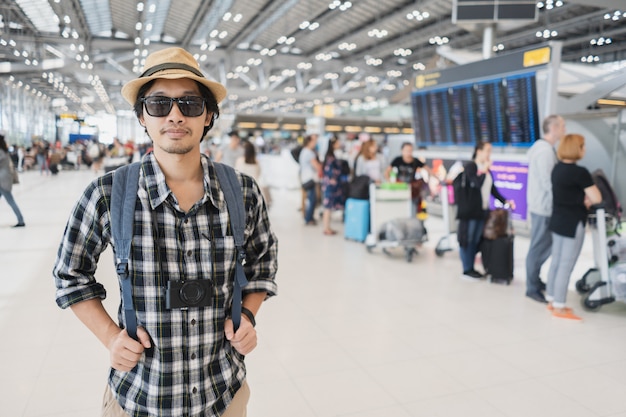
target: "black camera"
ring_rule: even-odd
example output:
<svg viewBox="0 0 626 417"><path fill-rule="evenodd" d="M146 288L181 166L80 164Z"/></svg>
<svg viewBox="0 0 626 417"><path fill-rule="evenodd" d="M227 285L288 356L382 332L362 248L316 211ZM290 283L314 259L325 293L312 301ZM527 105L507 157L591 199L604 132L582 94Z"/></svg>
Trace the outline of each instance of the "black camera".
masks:
<svg viewBox="0 0 626 417"><path fill-rule="evenodd" d="M198 280L176 281L168 281L166 293L166 309L186 309L190 307L207 307L211 305L212 284L210 280L202 279Z"/></svg>

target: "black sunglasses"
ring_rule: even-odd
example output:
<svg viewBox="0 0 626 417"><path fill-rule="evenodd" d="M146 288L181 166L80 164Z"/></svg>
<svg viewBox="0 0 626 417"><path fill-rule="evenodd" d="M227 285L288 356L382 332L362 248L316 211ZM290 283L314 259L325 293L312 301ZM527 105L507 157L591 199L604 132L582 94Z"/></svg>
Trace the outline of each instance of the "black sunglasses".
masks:
<svg viewBox="0 0 626 417"><path fill-rule="evenodd" d="M191 97L172 98L164 96L152 96L139 99L144 103L146 111L151 117L166 117L170 112L175 101L184 117L197 117L203 114L205 107L205 100L201 97Z"/></svg>

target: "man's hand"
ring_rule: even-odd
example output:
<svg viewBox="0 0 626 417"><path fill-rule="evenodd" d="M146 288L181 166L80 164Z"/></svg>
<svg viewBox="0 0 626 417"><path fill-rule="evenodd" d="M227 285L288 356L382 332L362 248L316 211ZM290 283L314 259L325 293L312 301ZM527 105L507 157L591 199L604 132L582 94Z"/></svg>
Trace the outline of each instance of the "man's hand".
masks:
<svg viewBox="0 0 626 417"><path fill-rule="evenodd" d="M245 355L249 354L257 345L257 335L256 331L246 316L242 315L241 323L239 328L235 334L232 319L227 319L225 323L225 333L226 339L230 341L231 344L240 354Z"/></svg>
<svg viewBox="0 0 626 417"><path fill-rule="evenodd" d="M139 341L134 340L130 337L125 329L120 331L112 337L107 345L110 355L111 366L117 370L125 372L132 370L136 366L144 351L151 347L150 337L143 327L138 327L137 334Z"/></svg>

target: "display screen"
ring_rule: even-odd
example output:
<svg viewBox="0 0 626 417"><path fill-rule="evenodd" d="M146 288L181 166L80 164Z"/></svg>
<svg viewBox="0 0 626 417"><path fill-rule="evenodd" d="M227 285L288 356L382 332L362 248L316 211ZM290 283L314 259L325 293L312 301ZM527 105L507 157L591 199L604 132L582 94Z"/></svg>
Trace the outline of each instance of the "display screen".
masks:
<svg viewBox="0 0 626 417"><path fill-rule="evenodd" d="M473 145L478 141L485 141L497 146L530 146L539 136L536 82L535 72L507 76L483 81L417 91L412 93L413 124L417 144L422 146L433 145Z"/></svg>

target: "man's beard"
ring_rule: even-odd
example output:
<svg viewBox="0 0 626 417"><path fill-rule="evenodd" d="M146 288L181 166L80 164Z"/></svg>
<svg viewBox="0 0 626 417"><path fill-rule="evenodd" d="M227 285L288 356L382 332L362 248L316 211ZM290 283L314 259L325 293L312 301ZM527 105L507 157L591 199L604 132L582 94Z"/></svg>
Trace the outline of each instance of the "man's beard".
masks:
<svg viewBox="0 0 626 417"><path fill-rule="evenodd" d="M173 143L175 144L169 144L162 146L163 145L158 145L160 149L167 153L172 154L184 155L192 151L195 145L191 144Z"/></svg>

